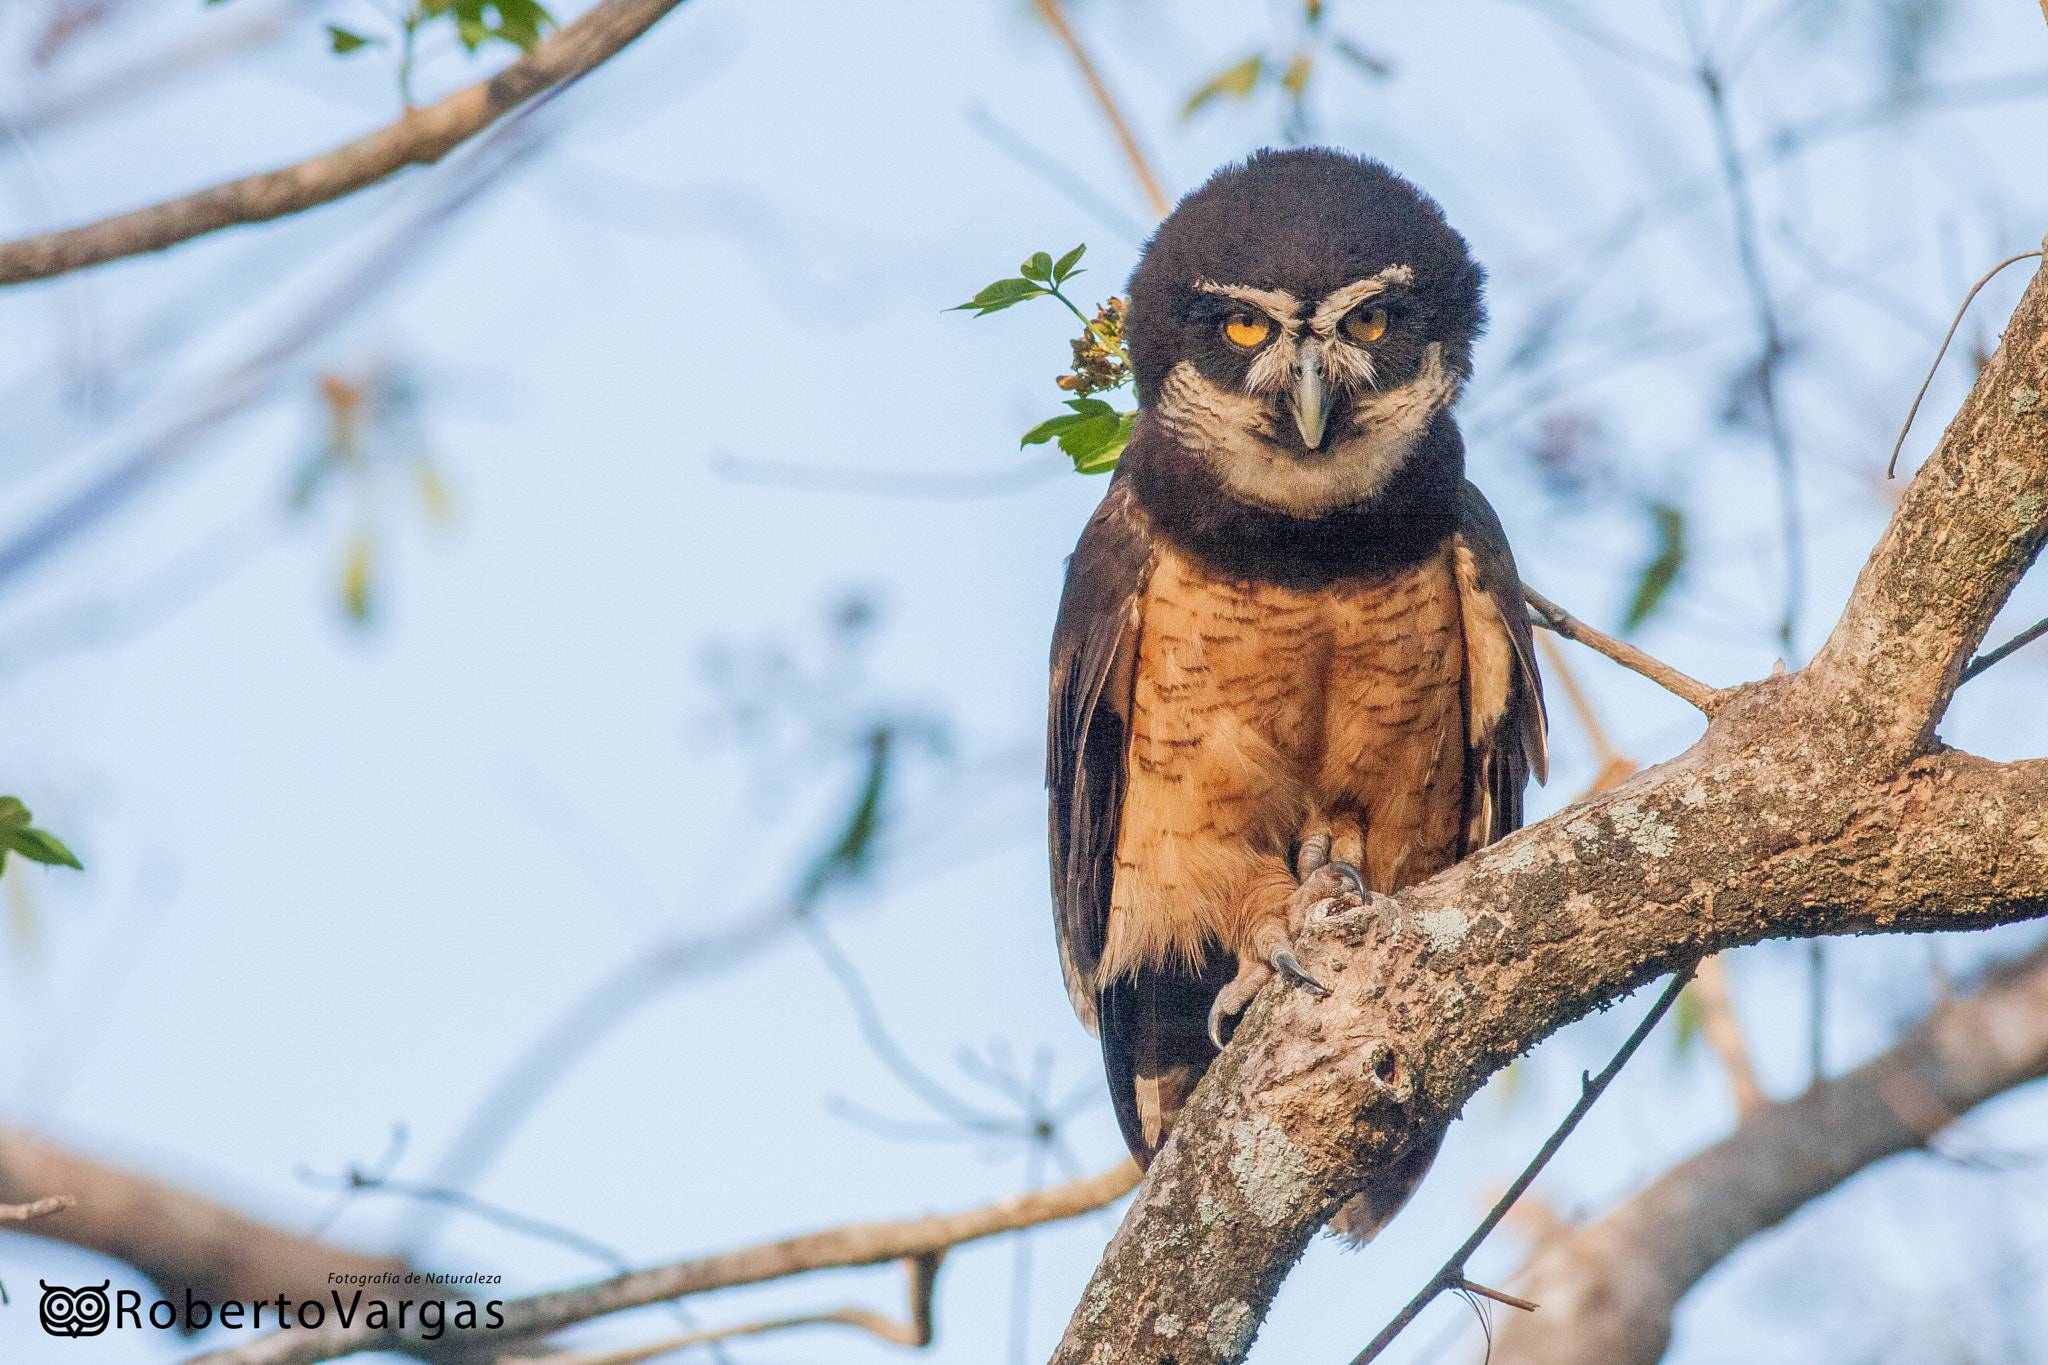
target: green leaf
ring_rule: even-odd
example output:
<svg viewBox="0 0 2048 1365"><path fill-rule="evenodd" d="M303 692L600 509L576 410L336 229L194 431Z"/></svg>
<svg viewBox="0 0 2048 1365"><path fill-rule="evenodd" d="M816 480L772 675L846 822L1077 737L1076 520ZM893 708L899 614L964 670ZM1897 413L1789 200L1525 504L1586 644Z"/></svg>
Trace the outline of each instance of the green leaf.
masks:
<svg viewBox="0 0 2048 1365"><path fill-rule="evenodd" d="M332 52L337 55L346 55L372 45L381 45L382 39L369 38L336 25L328 24L326 28L329 35Z"/></svg>
<svg viewBox="0 0 2048 1365"><path fill-rule="evenodd" d="M431 16L453 10L458 36L467 50L473 53L486 41L499 40L529 52L538 44L544 29L556 27L555 21L546 9L535 0L443 0L437 3L422 6L422 12Z"/></svg>
<svg viewBox="0 0 2048 1365"><path fill-rule="evenodd" d="M1313 58L1305 51L1297 54L1281 78L1281 84L1294 99L1302 98L1313 72Z"/></svg>
<svg viewBox="0 0 2048 1365"><path fill-rule="evenodd" d="M32 826L31 813L17 797L0 797L0 868L4 868L5 859L9 851L46 865L63 865L82 870L82 865L75 855L54 835Z"/></svg>
<svg viewBox="0 0 2048 1365"><path fill-rule="evenodd" d="M1228 96L1241 100L1249 96L1264 73L1266 60L1263 54L1255 54L1221 73L1196 91L1188 100L1181 115L1184 119L1192 117L1213 101Z"/></svg>
<svg viewBox="0 0 2048 1365"><path fill-rule="evenodd" d="M1075 247L1064 255L1052 267L1052 280L1055 285L1063 283L1074 274L1083 272L1076 272L1075 267L1086 251L1085 243Z"/></svg>
<svg viewBox="0 0 2048 1365"><path fill-rule="evenodd" d="M1631 633L1646 621L1660 606L1684 565L1686 556L1686 529L1684 513L1679 508L1663 503L1654 503L1649 506L1657 536L1657 551L1643 569L1622 626L1623 634Z"/></svg>
<svg viewBox="0 0 2048 1365"><path fill-rule="evenodd" d="M1673 1010L1673 1017L1675 1029L1674 1046L1676 1055L1681 1058L1687 1054L1703 1028L1703 1010L1698 999L1695 987L1688 985L1680 994Z"/></svg>
<svg viewBox="0 0 2048 1365"><path fill-rule="evenodd" d="M26 828L10 832L7 841L7 847L34 861L47 865L63 865L82 870L82 865L76 857L60 840L46 831L34 828Z"/></svg>
<svg viewBox="0 0 2048 1365"><path fill-rule="evenodd" d="M1083 474L1106 473L1113 470L1130 438L1137 413L1119 413L1107 403L1093 398L1068 400L1071 413L1049 419L1032 428L1020 441L1022 447L1056 440L1060 448L1073 461L1076 471Z"/></svg>
<svg viewBox="0 0 2048 1365"><path fill-rule="evenodd" d="M354 538L343 563L341 588L344 606L351 620L358 625L368 625L373 615L373 582L375 546L372 536L364 534Z"/></svg>
<svg viewBox="0 0 2048 1365"><path fill-rule="evenodd" d="M1028 299L1047 294L1049 290L1026 279L1012 278L996 281L982 290L968 302L946 311L975 310L977 316L1003 310Z"/></svg>
<svg viewBox="0 0 2048 1365"><path fill-rule="evenodd" d="M883 822L883 800L889 776L894 727L881 724L864 737L869 751L867 771L844 831L832 847L818 857L807 874L799 892L799 902L807 907L815 901L821 892L836 883L857 879L868 869Z"/></svg>
<svg viewBox="0 0 2048 1365"><path fill-rule="evenodd" d="M1042 251L1035 253L1020 266L1020 275L1029 280L1045 284L1052 282L1054 264L1050 254Z"/></svg>

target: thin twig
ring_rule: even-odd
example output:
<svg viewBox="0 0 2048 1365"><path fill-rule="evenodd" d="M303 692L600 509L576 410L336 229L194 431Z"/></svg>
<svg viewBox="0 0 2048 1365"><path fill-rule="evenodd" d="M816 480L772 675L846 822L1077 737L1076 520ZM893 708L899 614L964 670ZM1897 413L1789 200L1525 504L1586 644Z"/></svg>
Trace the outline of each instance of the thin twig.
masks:
<svg viewBox="0 0 2048 1365"><path fill-rule="evenodd" d="M633 1365L689 1347L792 1328L823 1325L840 1325L858 1328L900 1347L922 1348L931 1345L935 1335L931 1309L936 1273L945 1252L935 1251L904 1259L910 1278L910 1320L902 1323L870 1310L850 1307L829 1313L772 1319L701 1330L638 1346L592 1354L550 1354L539 1358L540 1365Z"/></svg>
<svg viewBox="0 0 2048 1365"><path fill-rule="evenodd" d="M1067 20L1060 0L1034 0L1034 9L1067 49L1112 128L1155 217L1163 219L1169 212L1171 206L1129 126L1077 35Z"/></svg>
<svg viewBox="0 0 2048 1365"><path fill-rule="evenodd" d="M1712 688L1632 646L1611 637L1583 623L1525 583L1523 587L1524 599L1534 611L1533 623L1581 644L1642 675L1691 704L1710 717L1714 716L1730 699L1730 689Z"/></svg>
<svg viewBox="0 0 2048 1365"><path fill-rule="evenodd" d="M2042 250L2034 250L2010 257L1996 265L1975 283L1958 309L1911 407L1900 432L1887 467L1887 479L1895 477L1896 465L1905 440L1910 431L1922 401L1963 318L1978 292L2005 268L2020 260L2043 256ZM2044 7L2048 7L2048 0L2043 0Z"/></svg>
<svg viewBox="0 0 2048 1365"><path fill-rule="evenodd" d="M1759 397L1777 471L1781 529L1786 560L1786 594L1778 636L1788 652L1792 650L1805 584L1803 525L1799 503L1795 455L1790 433L1778 404L1777 375L1787 351L1774 297L1765 273L1748 170L1734 130L1722 74L1702 55L1697 77L1705 95L1721 157L1724 182L1733 211L1738 256L1764 346L1756 370Z"/></svg>
<svg viewBox="0 0 2048 1365"><path fill-rule="evenodd" d="M159 204L69 229L0 244L0 286L42 279L122 258L160 250L227 227L268 221L339 199L414 165L435 163L518 107L549 90L583 76L626 47L682 0L606 0L491 78L454 93L431 107L413 110L391 125L321 156L282 169L236 180Z"/></svg>
<svg viewBox="0 0 2048 1365"><path fill-rule="evenodd" d="M1525 1311L1535 1311L1541 1306L1532 1301L1520 1298L1486 1286L1461 1276L1453 1288L1457 1290L1476 1295Z"/></svg>
<svg viewBox="0 0 2048 1365"><path fill-rule="evenodd" d="M1465 1276L1466 1262L1515 1204L1679 996L1697 968L1696 960L1677 969L1669 986L1597 1078L1582 1076L1582 1094L1576 1104L1528 1165L1462 1245L1400 1313L1353 1360L1350 1365L1368 1365L1440 1293L1461 1288L1533 1309L1534 1305L1505 1298L1470 1283Z"/></svg>
<svg viewBox="0 0 2048 1365"><path fill-rule="evenodd" d="M1093 1212L1130 1193L1143 1179L1135 1162L1128 1159L1093 1177L958 1213L900 1221L852 1225L620 1275L609 1280L507 1301L502 1305L503 1339L536 1338L593 1318L714 1290L767 1282L819 1270L884 1264L943 1252L964 1243ZM264 1337L197 1358L188 1365L305 1365L370 1350L390 1349L411 1339L388 1329L372 1329L362 1323L346 1330L331 1321L325 1328Z"/></svg>
<svg viewBox="0 0 2048 1365"><path fill-rule="evenodd" d="M2048 632L2048 619L2044 619L2001 646L1971 660L1961 672L1958 685L1973 678ZM2048 0L2043 0L2044 5L2048 5Z"/></svg>
<svg viewBox="0 0 2048 1365"><path fill-rule="evenodd" d="M73 1207L77 1202L76 1197L68 1194L47 1196L25 1204L0 1204L0 1221L11 1222L25 1222Z"/></svg>

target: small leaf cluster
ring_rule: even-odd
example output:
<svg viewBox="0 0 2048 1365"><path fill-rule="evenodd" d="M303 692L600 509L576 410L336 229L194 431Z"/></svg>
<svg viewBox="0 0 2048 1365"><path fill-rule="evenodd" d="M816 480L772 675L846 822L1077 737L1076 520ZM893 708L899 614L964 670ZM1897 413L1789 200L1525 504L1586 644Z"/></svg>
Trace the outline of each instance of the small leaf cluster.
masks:
<svg viewBox="0 0 2048 1365"><path fill-rule="evenodd" d="M1020 445L1027 446L1056 440L1061 450L1073 461L1077 473L1100 474L1113 471L1131 437L1137 412L1120 412L1099 399L1081 398L1068 401L1066 405L1073 411L1038 424L1023 436Z"/></svg>
<svg viewBox="0 0 2048 1365"><path fill-rule="evenodd" d="M47 865L62 865L82 870L82 865L75 855L53 834L33 826L31 811L18 799L11 796L0 797L0 870L4 870L6 856L14 852L32 861Z"/></svg>
<svg viewBox="0 0 2048 1365"><path fill-rule="evenodd" d="M1046 252L1036 252L1020 266L1018 276L995 281L977 293L974 298L948 311L973 311L977 317L1004 310L1032 298L1047 296L1058 298L1079 315L1078 309L1061 293L1059 287L1069 279L1086 272L1076 267L1086 249L1084 243L1055 260Z"/></svg>
<svg viewBox="0 0 2048 1365"><path fill-rule="evenodd" d="M1183 106L1182 117L1188 120L1220 100L1248 101L1261 87L1278 86L1289 103L1287 134L1292 141L1301 141L1308 130L1305 103L1308 89L1324 54L1338 56L1365 76L1378 80L1391 75L1391 65L1348 38L1331 32L1326 25L1328 7L1323 0L1304 0L1302 22L1292 52L1257 52L1229 66L1195 90Z"/></svg>
<svg viewBox="0 0 2048 1365"><path fill-rule="evenodd" d="M331 52L343 57L374 47L397 46L400 52L399 80L406 103L411 104L410 86L416 42L422 32L444 22L450 23L459 42L472 55L485 45L497 41L530 53L548 31L559 26L539 0L375 0L394 30L390 37L365 33L333 22L325 25ZM225 0L205 0L210 7Z"/></svg>
<svg viewBox="0 0 2048 1365"><path fill-rule="evenodd" d="M1055 441L1081 474L1096 474L1112 472L1131 437L1138 413L1119 411L1093 394L1127 387L1132 378L1124 343L1125 301L1112 297L1090 319L1060 288L1083 271L1077 267L1086 250L1084 243L1055 260L1048 252L1037 252L1024 262L1017 277L997 280L952 311L970 311L979 316L1001 311L1033 298L1053 297L1066 306L1083 324L1083 333L1072 342L1073 368L1055 381L1058 387L1075 396L1065 402L1070 411L1037 424L1021 438L1022 447Z"/></svg>
<svg viewBox="0 0 2048 1365"><path fill-rule="evenodd" d="M1071 372L1056 379L1057 386L1079 397L1127 386L1132 378L1124 341L1125 301L1118 297L1113 297L1104 303L1079 337L1072 342L1073 364Z"/></svg>
<svg viewBox="0 0 2048 1365"><path fill-rule="evenodd" d="M405 369L382 364L358 378L329 373L319 378L318 390L325 417L326 437L308 453L293 479L287 498L289 511L308 515L332 488L343 492L352 506L352 526L338 570L339 600L348 620L356 626L370 626L377 612L381 569L379 549L393 481L410 483L412 499L430 525L446 525L453 517L450 493L426 441L418 384Z"/></svg>

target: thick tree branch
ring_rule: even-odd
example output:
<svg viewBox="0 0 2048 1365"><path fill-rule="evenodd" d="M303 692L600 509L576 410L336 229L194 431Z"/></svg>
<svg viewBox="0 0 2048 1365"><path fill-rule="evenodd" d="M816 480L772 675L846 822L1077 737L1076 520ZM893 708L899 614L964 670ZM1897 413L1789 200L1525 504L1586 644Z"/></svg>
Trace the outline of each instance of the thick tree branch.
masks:
<svg viewBox="0 0 2048 1365"><path fill-rule="evenodd" d="M1655 1365L1669 1344L1672 1313L1685 1292L1740 1244L1879 1160L1921 1147L1953 1118L2005 1091L2048 1074L2048 944L1993 976L1970 998L1945 1003L1889 1051L1851 1073L1823 1083L1793 1101L1769 1106L1748 1117L1730 1136L1672 1169L1600 1221L1547 1243L1534 1257L1525 1285L1544 1311L1507 1321L1492 1356L1497 1365Z"/></svg>
<svg viewBox="0 0 2048 1365"><path fill-rule="evenodd" d="M774 1280L822 1269L866 1266L933 1256L963 1243L1088 1213L1108 1205L1137 1186L1141 1175L1129 1159L1097 1176L959 1213L895 1222L859 1224L618 1276L606 1281L510 1301L503 1305L504 1327L490 1334L490 1349L513 1356L541 1336L596 1317L713 1290ZM464 1358L478 1348L476 1340L450 1332L435 1343L421 1339L417 1323L408 1331L370 1329L360 1317L353 1328L340 1328L331 1317L323 1329L284 1331L194 1360L190 1365L308 1365L365 1351L392 1350L423 1358Z"/></svg>
<svg viewBox="0 0 2048 1365"><path fill-rule="evenodd" d="M0 1204L44 1205L54 1198L69 1199L69 1204L38 1217L30 1229L35 1235L102 1252L139 1270L169 1296L179 1300L186 1289L211 1302L273 1298L281 1292L325 1295L329 1273L378 1274L411 1268L399 1258L373 1257L328 1246L274 1228L160 1182L67 1153L17 1130L0 1128Z"/></svg>
<svg viewBox="0 0 2048 1365"><path fill-rule="evenodd" d="M489 79L460 91L427 108L410 110L398 122L319 157L277 170L232 181L183 197L79 227L0 244L0 286L45 279L101 263L163 249L226 227L267 221L339 199L413 165L434 163L517 107L548 90L579 78L618 53L682 0L604 0L592 10Z"/></svg>
<svg viewBox="0 0 2048 1365"><path fill-rule="evenodd" d="M1719 693L1706 735L1686 753L1496 844L1429 881L1356 909L1329 902L1296 942L1307 971L1335 988L1326 999L1284 985L1263 992L1190 1101L1077 1309L1055 1360L1061 1365L1188 1365L1242 1360L1277 1287L1314 1232L1372 1173L1448 1122L1493 1072L1557 1029L1701 954L1774 937L1975 927L2048 915L2048 759L2003 765L1936 749L1931 736L1965 660L2048 531L2048 405L2036 401L2048 373L2048 285L2037 273L1970 399L1917 477L1864 571L1845 616L1814 665Z"/></svg>

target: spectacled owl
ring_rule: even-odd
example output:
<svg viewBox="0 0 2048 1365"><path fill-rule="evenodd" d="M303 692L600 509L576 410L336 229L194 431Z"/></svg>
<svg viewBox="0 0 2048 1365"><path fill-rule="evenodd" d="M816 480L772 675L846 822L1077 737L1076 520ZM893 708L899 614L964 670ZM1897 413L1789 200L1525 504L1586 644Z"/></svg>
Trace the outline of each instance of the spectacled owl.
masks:
<svg viewBox="0 0 2048 1365"><path fill-rule="evenodd" d="M1262 152L1190 193L1154 234L1129 282L1126 339L1141 410L1130 442L1070 561L1052 643L1048 758L1052 871L1061 962L1076 1013L1101 1042L1118 1120L1133 1155L1148 1166L1238 1014L1267 982L1321 992L1291 949L1311 906L1340 893L1396 893L1520 826L1527 777L1546 775L1546 719L1517 570L1495 512L1464 475L1462 439L1451 414L1484 321L1481 269L1433 201L1379 163L1328 150ZM1398 1210L1434 1157L1439 1131L1346 1207L1335 1225L1367 1238Z"/></svg>

